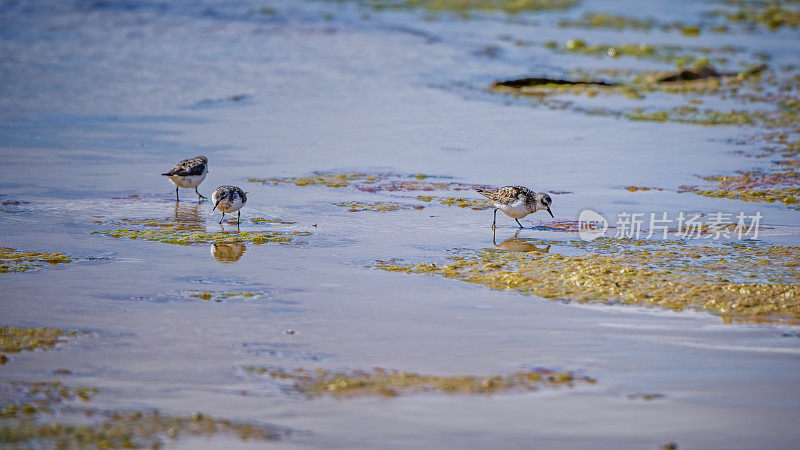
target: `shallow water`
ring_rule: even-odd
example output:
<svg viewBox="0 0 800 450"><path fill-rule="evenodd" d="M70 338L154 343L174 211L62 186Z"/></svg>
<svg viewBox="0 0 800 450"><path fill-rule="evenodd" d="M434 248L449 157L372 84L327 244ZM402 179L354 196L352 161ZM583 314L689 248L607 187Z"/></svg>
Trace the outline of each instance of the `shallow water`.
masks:
<svg viewBox="0 0 800 450"><path fill-rule="evenodd" d="M0 212L0 246L98 258L24 273L4 274L0 311L4 324L93 331L54 351L18 353L0 371L5 380L51 380L102 388L95 403L108 408L155 408L183 416L199 410L220 417L279 425L297 431L276 445L289 447L554 448L654 448L671 441L683 448L792 448L800 438L800 327L786 324L727 324L709 313L620 306L566 304L447 279L383 272L366 267L378 260L440 261L454 248L479 249L492 246L491 213L414 201L428 192L362 192L354 189L248 183L248 178L307 175L316 170L439 174L467 184L524 184L536 189L571 192L553 196L556 219L573 220L587 207L613 218L622 211L762 213L763 243L800 245L799 213L780 204L742 202L674 192L678 185L698 183L696 175L723 174L770 164L732 152L757 146L729 142L753 132L747 128L640 122L541 108L485 92L490 81L534 74L562 75L579 64L601 67L608 62L575 55L555 55L542 47L506 48L496 59L474 54L504 33L539 41L580 36L593 41L638 40L712 46L731 44L772 54L774 64L797 64L797 30L742 36L723 34L689 38L676 33L555 29L552 18L578 16L585 10L627 11L630 5L585 4L572 11L535 14L536 26L491 19L429 21L416 12L368 12L339 2L75 2L2 3L0 22L0 134L2 200L28 201ZM488 375L538 367L582 372L598 380L594 385L488 396L417 394L392 398L309 398L283 390L270 380L246 374L247 365L343 369L380 367L437 375ZM249 192L240 230L311 231L305 245L247 244L215 259L211 244L181 246L89 234L124 218L194 218L209 232L218 231L219 214L186 190L176 206L173 188L159 175L181 159L199 154L209 157L209 174L199 190L207 196L218 185L235 183ZM332 203L390 201L424 204L424 210L350 212ZM513 220L500 215L497 242L515 237L563 239L563 233L517 229ZM652 4L639 13L675 21L695 17L698 7L687 1L684 8ZM170 440L170 449L259 445L218 437ZM206 301L188 296L191 291L260 292L256 297ZM253 224L253 217L279 218L296 224ZM627 192L629 185L665 187L665 191ZM522 221L529 226L548 221L539 212ZM640 393L665 395L650 401L630 397ZM269 4L276 14L247 14ZM439 194L480 198L469 190ZM74 374L56 377L52 371L66 368Z"/></svg>

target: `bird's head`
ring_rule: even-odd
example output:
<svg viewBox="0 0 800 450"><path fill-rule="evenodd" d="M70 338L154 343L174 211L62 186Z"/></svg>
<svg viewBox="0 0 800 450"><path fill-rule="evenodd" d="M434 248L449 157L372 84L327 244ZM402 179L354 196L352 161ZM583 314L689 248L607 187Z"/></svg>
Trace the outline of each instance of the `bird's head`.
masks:
<svg viewBox="0 0 800 450"><path fill-rule="evenodd" d="M548 194L544 193L538 193L534 195L536 210L546 210L554 219L554 216L550 209L550 205L552 204L552 199Z"/></svg>
<svg viewBox="0 0 800 450"><path fill-rule="evenodd" d="M212 209L212 211L216 209L220 202L228 200L227 199L227 191L221 190L217 190L219 191L215 191L212 195L212 201L214 202L214 206Z"/></svg>

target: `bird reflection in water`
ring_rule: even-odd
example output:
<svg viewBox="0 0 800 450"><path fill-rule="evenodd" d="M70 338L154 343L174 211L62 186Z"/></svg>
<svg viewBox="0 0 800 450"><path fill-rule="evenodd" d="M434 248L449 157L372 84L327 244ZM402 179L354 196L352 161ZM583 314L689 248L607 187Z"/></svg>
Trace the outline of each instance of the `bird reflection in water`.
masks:
<svg viewBox="0 0 800 450"><path fill-rule="evenodd" d="M200 205L196 203L176 203L174 210L174 222L172 225L176 230L185 231L205 231L205 221L202 216L200 209Z"/></svg>
<svg viewBox="0 0 800 450"><path fill-rule="evenodd" d="M511 252L522 252L526 253L528 252L549 253L550 245L540 248L526 240L518 237L519 231L516 232L514 236L498 244L496 241L496 236L493 232L493 243L496 248Z"/></svg>
<svg viewBox="0 0 800 450"><path fill-rule="evenodd" d="M246 250L246 246L242 243L213 243L210 248L211 255L218 261L222 263L232 263L237 261L242 257Z"/></svg>

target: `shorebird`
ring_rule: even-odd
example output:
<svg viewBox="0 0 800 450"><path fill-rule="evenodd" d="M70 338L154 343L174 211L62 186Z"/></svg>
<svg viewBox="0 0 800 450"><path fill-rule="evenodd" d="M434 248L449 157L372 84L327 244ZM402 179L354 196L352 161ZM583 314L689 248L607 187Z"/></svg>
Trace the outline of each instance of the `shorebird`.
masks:
<svg viewBox="0 0 800 450"><path fill-rule="evenodd" d="M225 213L238 212L237 225L241 215L240 209L243 207L247 200L246 194L241 188L233 186L226 186L219 186L212 194L212 200L214 203L214 208L211 210L218 209L223 213L222 218L219 223L222 224Z"/></svg>
<svg viewBox="0 0 800 450"><path fill-rule="evenodd" d="M208 173L207 166L207 158L204 156L196 156L196 157L183 160L178 163L168 172L161 175L167 176L172 183L176 186L176 201L179 201L179 188L189 189L194 188L200 200L206 198L197 191L197 188L204 179Z"/></svg>
<svg viewBox="0 0 800 450"><path fill-rule="evenodd" d="M520 228L524 228L518 219L522 218L539 210L546 210L553 217L550 207L552 201L549 195L545 193L536 193L525 187L519 186L505 186L495 190L476 189L476 191L493 202L495 207L494 214L494 218L492 227L495 228L496 222L496 214L498 209L502 211L509 216L515 219Z"/></svg>

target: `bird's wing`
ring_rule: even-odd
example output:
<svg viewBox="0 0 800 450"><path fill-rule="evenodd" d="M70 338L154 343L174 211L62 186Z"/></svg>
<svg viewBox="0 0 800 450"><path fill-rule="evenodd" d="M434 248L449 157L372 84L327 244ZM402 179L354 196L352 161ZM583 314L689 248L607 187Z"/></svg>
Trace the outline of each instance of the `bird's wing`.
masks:
<svg viewBox="0 0 800 450"><path fill-rule="evenodd" d="M247 196L245 192L240 188L236 187L236 190L242 201L244 204L247 200Z"/></svg>
<svg viewBox="0 0 800 450"><path fill-rule="evenodd" d="M504 186L493 192L490 196L486 196L496 202L502 204L510 204L514 202L518 199L521 194L527 194L530 192L527 188L520 186Z"/></svg>
<svg viewBox="0 0 800 450"><path fill-rule="evenodd" d="M205 162L199 158L190 158L180 162L166 174L173 176L188 176L201 175L205 169Z"/></svg>

